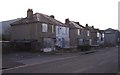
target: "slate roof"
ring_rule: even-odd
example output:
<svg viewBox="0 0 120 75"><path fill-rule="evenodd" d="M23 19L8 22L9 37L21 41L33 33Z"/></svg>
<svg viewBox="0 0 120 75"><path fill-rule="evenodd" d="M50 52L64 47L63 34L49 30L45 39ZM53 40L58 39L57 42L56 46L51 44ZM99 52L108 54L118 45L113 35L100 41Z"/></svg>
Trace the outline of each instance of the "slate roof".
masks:
<svg viewBox="0 0 120 75"><path fill-rule="evenodd" d="M95 29L91 27L93 26L87 26L89 27L85 27L90 30L94 30Z"/></svg>
<svg viewBox="0 0 120 75"><path fill-rule="evenodd" d="M65 25L63 23L47 15L40 13L35 13L33 16L33 18L30 18L30 19L26 17L27 18L22 18L22 19L11 24L12 25L18 25L28 23L41 22L52 24L57 25Z"/></svg>
<svg viewBox="0 0 120 75"><path fill-rule="evenodd" d="M91 26L89 26L85 28L91 31L92 32L96 32L100 30Z"/></svg>
<svg viewBox="0 0 120 75"><path fill-rule="evenodd" d="M85 27L79 24L76 23L78 22L70 21L69 23L69 27L72 28L82 28L80 29L84 28L85 28Z"/></svg>
<svg viewBox="0 0 120 75"><path fill-rule="evenodd" d="M109 28L104 31L117 31L115 29Z"/></svg>
<svg viewBox="0 0 120 75"><path fill-rule="evenodd" d="M118 32L120 32L118 30L110 28L107 29L103 31L105 31L105 32L109 31L113 33Z"/></svg>

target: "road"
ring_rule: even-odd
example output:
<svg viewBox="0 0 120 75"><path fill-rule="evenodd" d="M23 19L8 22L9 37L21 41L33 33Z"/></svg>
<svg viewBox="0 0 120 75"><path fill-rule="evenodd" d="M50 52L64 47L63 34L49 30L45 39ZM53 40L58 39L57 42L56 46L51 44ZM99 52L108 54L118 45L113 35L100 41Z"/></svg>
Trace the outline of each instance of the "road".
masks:
<svg viewBox="0 0 120 75"><path fill-rule="evenodd" d="M102 50L100 50L94 53L86 54L77 54L73 56L69 56L69 57L65 59L57 60L49 62L41 63L40 62L36 64L37 63L32 63L32 65L23 66L21 67L15 68L4 70L3 69L3 73L117 73L118 71L118 48L116 47L112 47L110 48L106 48ZM64 58L63 56L62 58Z"/></svg>

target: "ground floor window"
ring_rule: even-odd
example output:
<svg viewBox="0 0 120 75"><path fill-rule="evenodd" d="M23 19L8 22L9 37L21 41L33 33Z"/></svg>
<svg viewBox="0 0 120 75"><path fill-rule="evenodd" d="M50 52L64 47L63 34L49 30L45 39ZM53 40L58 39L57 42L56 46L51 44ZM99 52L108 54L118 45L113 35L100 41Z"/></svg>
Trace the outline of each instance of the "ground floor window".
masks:
<svg viewBox="0 0 120 75"><path fill-rule="evenodd" d="M56 42L56 46L57 46L61 48L68 48L69 46L69 39L67 38L57 38Z"/></svg>
<svg viewBox="0 0 120 75"><path fill-rule="evenodd" d="M52 46L52 39L50 38L43 38L43 43L44 41L43 47L46 48L51 48Z"/></svg>
<svg viewBox="0 0 120 75"><path fill-rule="evenodd" d="M83 39L78 38L77 41L78 41L78 45L83 45Z"/></svg>
<svg viewBox="0 0 120 75"><path fill-rule="evenodd" d="M89 45L92 45L92 39L89 40Z"/></svg>
<svg viewBox="0 0 120 75"><path fill-rule="evenodd" d="M60 47L61 49L62 45L62 39L61 38L57 38L56 41L56 46Z"/></svg>
<svg viewBox="0 0 120 75"><path fill-rule="evenodd" d="M52 50L52 38L43 38L43 50L42 48L43 52L51 52Z"/></svg>

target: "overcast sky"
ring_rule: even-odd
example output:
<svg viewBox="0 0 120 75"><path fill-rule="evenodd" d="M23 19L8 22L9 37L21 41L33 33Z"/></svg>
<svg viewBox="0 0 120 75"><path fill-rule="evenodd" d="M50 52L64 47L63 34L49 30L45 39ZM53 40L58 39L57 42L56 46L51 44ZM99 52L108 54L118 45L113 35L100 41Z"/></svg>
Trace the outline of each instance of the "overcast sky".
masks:
<svg viewBox="0 0 120 75"><path fill-rule="evenodd" d="M81 25L85 26L86 23L91 26L94 25L95 28L104 29L111 28L118 29L118 4L119 0L1 0L0 9L1 9L0 14L0 21L10 20L13 19L17 18L26 17L26 12L28 8L29 8L33 9L34 13L39 12L39 13L43 13L49 15L54 15L56 19L64 23L64 21L67 17L68 18L73 21L79 21Z"/></svg>

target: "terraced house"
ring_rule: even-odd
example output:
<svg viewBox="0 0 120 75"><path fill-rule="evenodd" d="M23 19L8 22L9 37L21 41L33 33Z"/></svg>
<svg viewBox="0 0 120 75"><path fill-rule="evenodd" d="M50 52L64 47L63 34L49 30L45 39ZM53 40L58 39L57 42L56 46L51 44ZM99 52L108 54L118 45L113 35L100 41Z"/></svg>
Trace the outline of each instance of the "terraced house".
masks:
<svg viewBox="0 0 120 75"><path fill-rule="evenodd" d="M49 52L50 51L55 50L55 46L57 46L65 48L69 47L69 29L66 25L55 19L53 15L49 16L41 13L37 13L33 14L33 10L32 9L28 9L27 12L27 17L15 22L11 24L11 41L15 41L16 42L18 41L23 42L21 41L26 42L24 41L28 42L32 42L31 47L36 50L40 50L45 52Z"/></svg>

